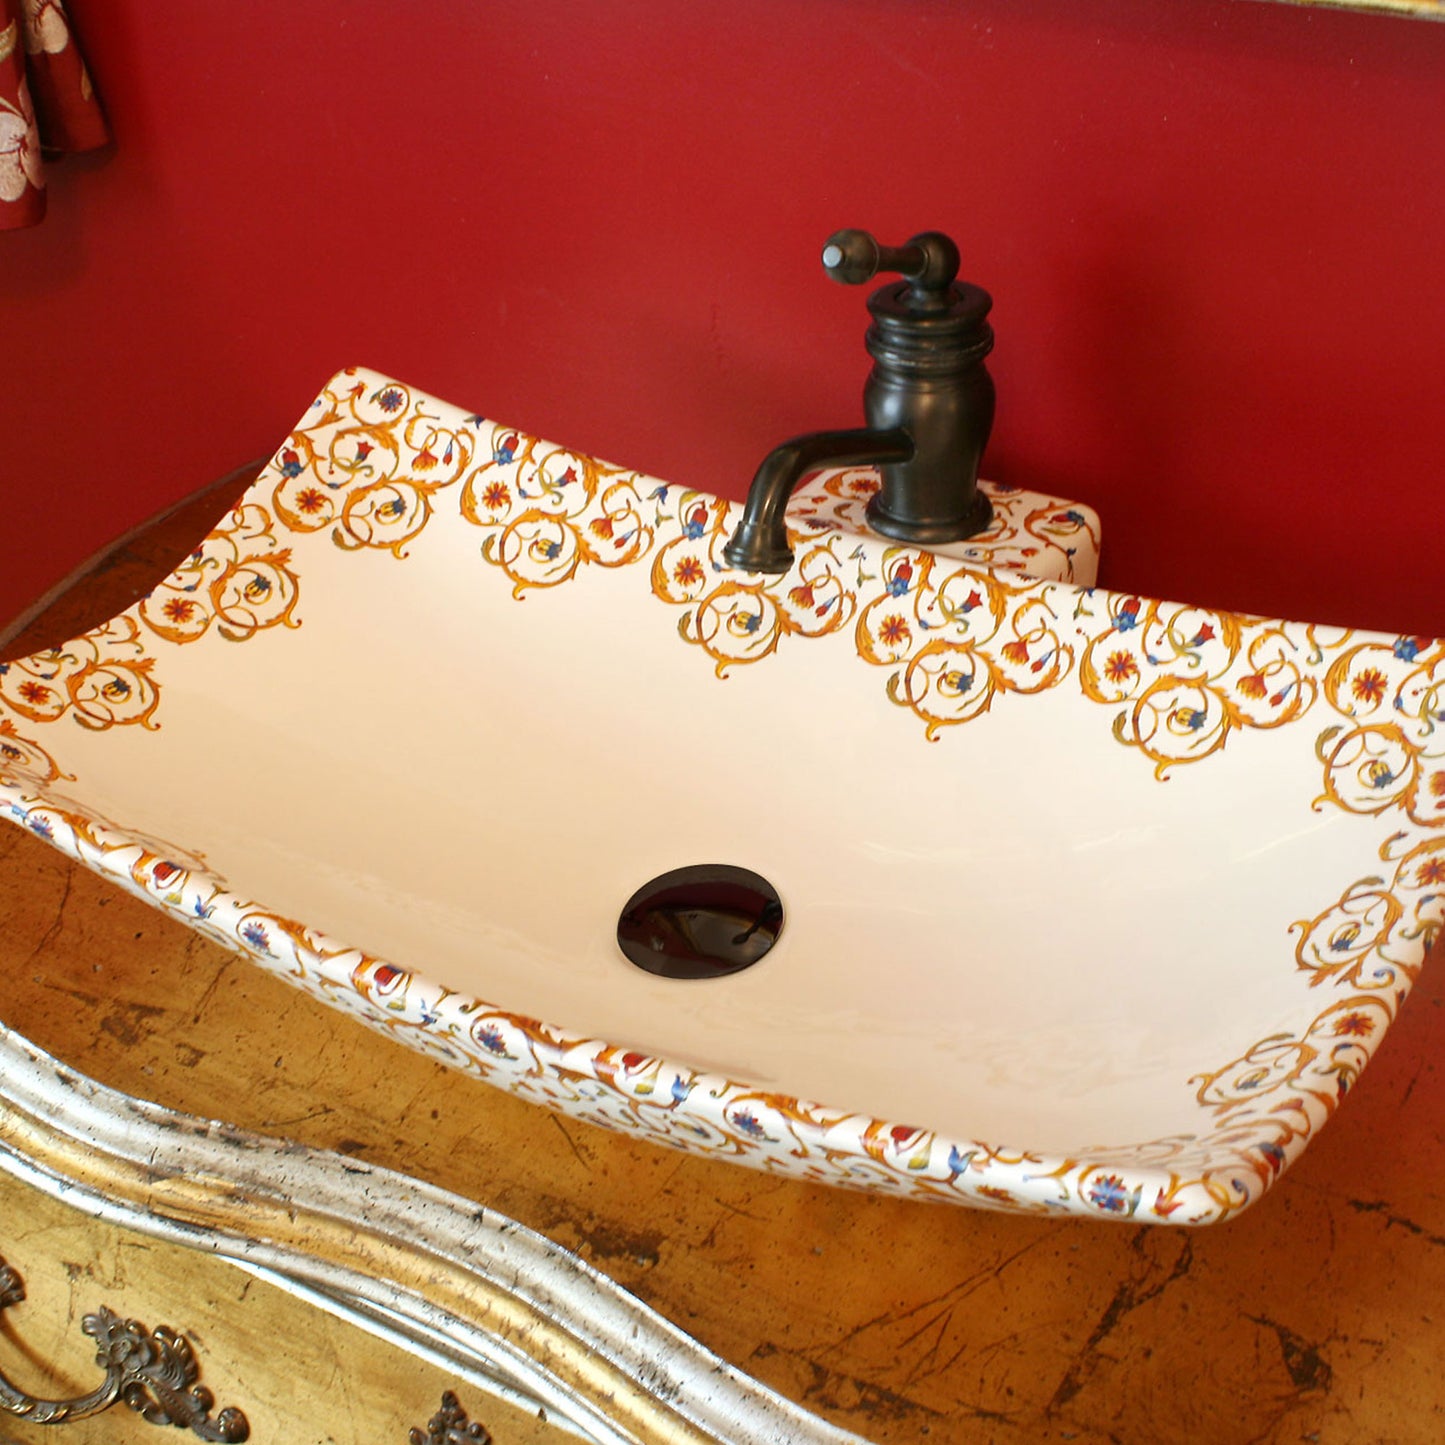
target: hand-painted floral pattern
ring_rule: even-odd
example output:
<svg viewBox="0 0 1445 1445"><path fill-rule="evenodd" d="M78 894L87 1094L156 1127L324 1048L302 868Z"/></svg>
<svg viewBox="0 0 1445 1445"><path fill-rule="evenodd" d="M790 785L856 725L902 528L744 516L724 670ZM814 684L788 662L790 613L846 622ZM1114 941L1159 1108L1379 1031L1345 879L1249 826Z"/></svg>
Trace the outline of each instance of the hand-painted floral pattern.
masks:
<svg viewBox="0 0 1445 1445"><path fill-rule="evenodd" d="M134 617L125 614L61 647L9 663L0 663L0 705L29 723L48 724L68 716L89 730L131 724L154 728L153 718L160 696L151 676L155 661L147 655L140 626Z"/></svg>
<svg viewBox="0 0 1445 1445"><path fill-rule="evenodd" d="M213 531L175 571L138 605L139 618L152 633L170 643L190 643L203 635L214 625L220 637L239 642L270 626L297 626L293 616L298 598L298 581L289 566L290 550L277 545L273 521L264 507L251 503L238 508L228 521Z"/></svg>
<svg viewBox="0 0 1445 1445"><path fill-rule="evenodd" d="M467 479L460 496L462 517L486 532L481 555L511 578L514 596L520 598L531 588L556 586L571 579L582 566L622 567L636 561L650 549L653 539L636 486L639 476L500 426L489 426L489 454Z"/></svg>
<svg viewBox="0 0 1445 1445"><path fill-rule="evenodd" d="M821 637L844 628L856 610L857 597L844 581L843 540L837 532L809 540L794 536L798 554L784 586L775 578L735 571L723 562L722 549L731 534L733 519L729 505L694 491L680 491L674 504L664 507L667 489L663 489L657 512L659 534L678 533L658 546L649 575L653 594L666 603L687 609L678 622L678 634L713 659L716 675L723 679L732 665L757 662L772 654L785 636Z"/></svg>
<svg viewBox="0 0 1445 1445"><path fill-rule="evenodd" d="M0 716L0 783L41 787L62 778L73 780L73 775L63 773L52 755L38 744L22 736L10 718Z"/></svg>
<svg viewBox="0 0 1445 1445"><path fill-rule="evenodd" d="M948 553L976 567L1013 569L1041 579L1066 581L1081 586L1092 586L1096 578L1100 545L1099 521L1090 508L1000 483L981 479L979 485L993 503L990 526L966 542L950 548ZM881 486L876 470L852 468L830 472L800 488L790 516L799 530L838 530L855 534L867 532L866 505Z"/></svg>
<svg viewBox="0 0 1445 1445"><path fill-rule="evenodd" d="M1445 823L1445 645L1420 638L1400 637L1391 644L1375 641L1352 646L1334 661L1324 677L1324 691L1330 705L1346 722L1329 725L1318 737L1317 751L1325 766L1325 790L1320 800L1358 814L1382 814L1398 808L1416 825L1429 826Z"/></svg>
<svg viewBox="0 0 1445 1445"><path fill-rule="evenodd" d="M1297 720L1309 710L1317 697L1319 664L1326 654L1342 646L1350 633L1122 596L1108 598L1105 624L1080 630L1090 637L1080 664L1080 685L1087 696L1104 705L1129 705L1114 718L1114 736L1151 759L1161 780L1173 766L1201 761L1223 747L1234 732L1243 729L1272 729ZM1091 605L1080 600L1080 617L1090 617Z"/></svg>
<svg viewBox="0 0 1445 1445"><path fill-rule="evenodd" d="M1094 591L856 538L821 523L852 518L872 479L856 471L824 477L791 524L796 563L781 579L732 571L720 554L739 509L700 493L664 485L463 413L373 374L351 371L336 377L234 515L138 607L61 649L0 667L0 812L319 998L528 1099L646 1139L813 1180L991 1208L1192 1224L1226 1218L1259 1197L1350 1089L1407 992L1445 911L1445 644L1418 638L1383 639ZM1317 720L1308 738L1323 779L1314 806L1387 831L1376 868L1304 920L1317 899L1283 904L1282 953L1324 1005L1190 1079L1200 1129L1142 1143L1109 1142L1063 1159L829 1109L556 1027L447 990L234 894L198 857L128 831L60 798L63 762L22 734L68 717L93 732L125 723L155 728L160 695L152 646L282 635L301 621L305 548L320 542L407 557L446 494L481 539L481 563L505 577L514 598L636 564L636 588L672 611L681 640L705 654L717 675L779 655L784 638L817 643L886 673L886 695L941 742L1006 697L1076 691L1162 782L1177 768L1219 760L1236 736ZM1098 540L1083 512L1047 498L1010 522L1005 555L1018 558L1040 538L1081 555Z"/></svg>
<svg viewBox="0 0 1445 1445"><path fill-rule="evenodd" d="M477 418L444 420L399 383L362 380L346 372L319 396L310 414L274 460L272 501L278 520L300 535L328 528L332 539L342 549L384 548L400 559L431 517L435 494L458 481L473 460Z"/></svg>
<svg viewBox="0 0 1445 1445"><path fill-rule="evenodd" d="M1054 600L1059 591L1053 584L1008 580L1008 575L958 567L925 551L892 546L883 553L880 577L859 572L859 584L882 582L882 591L863 607L854 633L858 656L875 665L895 668L886 684L889 698L924 720L928 739L937 740L943 728L971 721L990 709L998 696L1008 692L1033 693L1052 688L1073 669L1074 649L1061 639Z"/></svg>

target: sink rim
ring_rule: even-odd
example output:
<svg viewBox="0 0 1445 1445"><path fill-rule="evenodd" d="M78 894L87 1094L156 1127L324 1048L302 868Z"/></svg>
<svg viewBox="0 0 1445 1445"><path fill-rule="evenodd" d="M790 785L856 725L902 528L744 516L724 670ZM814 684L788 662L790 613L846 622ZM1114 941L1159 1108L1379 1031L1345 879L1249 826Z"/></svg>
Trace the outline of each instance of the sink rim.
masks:
<svg viewBox="0 0 1445 1445"><path fill-rule="evenodd" d="M786 1167L795 1143L807 1157L795 1173L926 1197L965 1198L972 1204L1197 1224L1227 1217L1260 1196L1333 1111L1342 1079L1352 1081L1384 1033L1376 1024L1362 1037L1344 1036L1348 1068L1328 1070L1296 1102L1304 1117L1285 1142L1246 1133L1230 1161L1197 1181L1180 1181L1178 1164L1189 1156L1160 1142L1158 1163L1100 1150L1094 1159L1050 1158L830 1109L481 1005L482 1012L411 970L402 969L238 897L203 867L178 867L174 850L149 844L64 803L63 785L52 797L29 794L11 778L0 784L0 803L13 819L196 927L273 968L298 974L326 994L339 985L371 1005L388 1030L466 1067L506 1075L511 1060L513 1087L530 1098L549 1091L526 1074L528 1060L555 1079L587 1080L577 1113L649 1138L675 1120L710 1127L732 1152L750 1154L759 1167ZM1152 603L1123 594L1085 593L1111 621L1111 635L1135 634ZM1376 987L1350 1006L1388 1025L1413 977L1409 965L1393 966L1393 995ZM342 373L325 395L359 386L375 395L402 385L371 372ZM291 464L284 446L238 507L276 487ZM689 509L700 508L710 523L736 516L737 507L688 491ZM923 562L921 550L860 541L872 558ZM1121 736L1119 712L1114 735L1154 759L1157 777L1184 762L1155 757L1146 740ZM1242 1129L1246 1111L1231 1106L1219 1133L1229 1136ZM458 418L462 413L407 389L417 406ZM667 1116L656 1113L659 1084L679 1108ZM497 1047L476 1040L481 1019L496 1030ZM292 625L292 596L268 626ZM933 737L956 724L924 715ZM809 584L792 575L773 584L781 592ZM1244 628L1262 620L1210 613ZM121 615L140 629L143 603ZM7 716L9 747L25 739ZM628 559L645 564L663 544ZM62 783L58 762L39 763ZM748 665L718 657L715 667Z"/></svg>

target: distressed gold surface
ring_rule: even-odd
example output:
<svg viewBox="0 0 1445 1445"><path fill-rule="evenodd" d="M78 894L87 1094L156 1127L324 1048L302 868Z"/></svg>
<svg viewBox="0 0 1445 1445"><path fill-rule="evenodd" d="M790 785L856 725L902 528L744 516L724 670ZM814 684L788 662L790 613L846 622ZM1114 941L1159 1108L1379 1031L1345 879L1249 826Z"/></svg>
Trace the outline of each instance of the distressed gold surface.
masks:
<svg viewBox="0 0 1445 1445"><path fill-rule="evenodd" d="M19 1389L53 1398L72 1398L94 1388L104 1373L94 1363L95 1345L81 1330L82 1317L104 1305L152 1330L164 1324L188 1336L196 1355L200 1382L217 1398L213 1415L229 1405L245 1412L255 1445L284 1441L294 1445L405 1445L410 1426L425 1426L449 1387L505 1445L561 1445L574 1438L518 1408L489 1396L213 1257L100 1223L0 1173L0 1251L23 1277L27 1299L6 1311L0 1338L0 1369ZM56 1445L195 1439L146 1424L120 1403L101 1415L48 1429L0 1414L0 1444L48 1440Z"/></svg>
<svg viewBox="0 0 1445 1445"><path fill-rule="evenodd" d="M670 1152L549 1115L432 1063L313 1002L66 861L40 842L5 826L0 842L0 1018L104 1082L171 1106L368 1158L489 1204L581 1254L737 1366L875 1442L1236 1442L1401 1445L1445 1439L1445 1373L1437 1364L1445 1327L1445 969L1430 966L1359 1090L1276 1190L1235 1223L1201 1233L1079 1221L1040 1222L844 1193Z"/></svg>

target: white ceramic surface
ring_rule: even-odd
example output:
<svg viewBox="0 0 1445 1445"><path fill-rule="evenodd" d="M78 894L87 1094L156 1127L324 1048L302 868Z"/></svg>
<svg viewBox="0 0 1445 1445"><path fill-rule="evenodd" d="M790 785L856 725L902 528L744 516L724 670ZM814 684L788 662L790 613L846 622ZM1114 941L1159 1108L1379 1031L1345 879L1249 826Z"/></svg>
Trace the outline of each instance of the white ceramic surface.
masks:
<svg viewBox="0 0 1445 1445"><path fill-rule="evenodd" d="M793 571L775 579L727 570L720 551L740 508L557 448L360 370L335 377L226 523L152 595L102 629L0 673L0 811L184 920L410 1043L575 1117L811 1179L1004 1208L1191 1224L1226 1218L1260 1196L1351 1087L1408 991L1441 915L1445 876L1445 645L1241 616L978 567L816 525L859 474L827 479L799 503ZM617 910L653 874L701 861L742 864L772 880L788 912L780 943L747 973L687 984L629 966L613 940ZM1096 523L1069 503L1043 498L1048 525L1096 540Z"/></svg>

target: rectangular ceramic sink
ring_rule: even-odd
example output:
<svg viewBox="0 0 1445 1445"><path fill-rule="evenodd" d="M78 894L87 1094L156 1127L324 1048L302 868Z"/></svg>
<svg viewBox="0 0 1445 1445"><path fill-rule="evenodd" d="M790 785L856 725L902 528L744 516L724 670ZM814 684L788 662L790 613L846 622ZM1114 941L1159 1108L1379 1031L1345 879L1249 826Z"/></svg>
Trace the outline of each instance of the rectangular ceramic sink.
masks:
<svg viewBox="0 0 1445 1445"><path fill-rule="evenodd" d="M1097 527L1088 514L1028 503L1007 546L1045 558L1047 577L940 556L837 530L824 480L798 508L793 571L780 579L728 570L720 554L740 507L558 448L361 370L335 377L227 520L138 605L64 647L0 668L0 811L159 907L394 1036L541 1104L629 1133L807 1179L991 1207L1197 1225L1229 1217L1259 1198L1332 1113L1386 1033L1445 912L1445 645L1260 618L1082 588L1067 580ZM778 942L753 968L680 982L630 965L615 941L618 912L648 878L699 863L739 865L771 881L785 910Z"/></svg>

